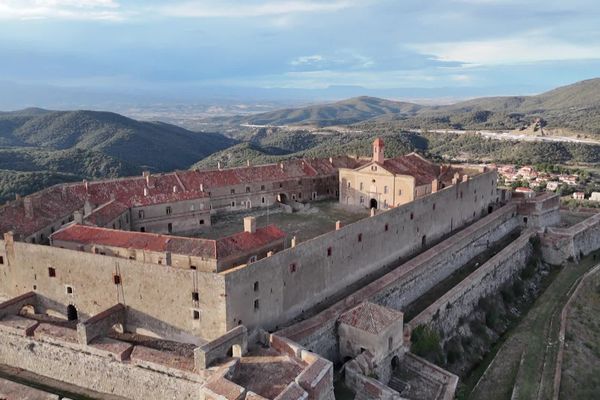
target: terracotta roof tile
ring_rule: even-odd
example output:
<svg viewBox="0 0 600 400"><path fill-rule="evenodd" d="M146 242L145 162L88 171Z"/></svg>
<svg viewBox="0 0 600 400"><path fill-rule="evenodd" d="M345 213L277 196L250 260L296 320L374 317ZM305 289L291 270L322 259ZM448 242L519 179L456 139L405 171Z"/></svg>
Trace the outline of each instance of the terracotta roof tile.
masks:
<svg viewBox="0 0 600 400"><path fill-rule="evenodd" d="M340 316L339 321L345 324L370 333L378 334L384 330L396 321L404 316L402 313L385 307L380 306L370 302L363 302Z"/></svg>
<svg viewBox="0 0 600 400"><path fill-rule="evenodd" d="M235 234L224 238L218 239L216 243L216 250L218 258L233 256L239 254L244 254L255 249L263 247L271 243L284 239L287 235L274 225L269 225L265 227L256 229L255 233L241 232Z"/></svg>

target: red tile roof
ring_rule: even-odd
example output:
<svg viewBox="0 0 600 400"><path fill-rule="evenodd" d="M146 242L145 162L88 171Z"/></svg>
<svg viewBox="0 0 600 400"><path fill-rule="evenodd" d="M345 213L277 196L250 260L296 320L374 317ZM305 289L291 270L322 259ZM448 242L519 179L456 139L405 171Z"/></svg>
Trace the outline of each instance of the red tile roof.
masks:
<svg viewBox="0 0 600 400"><path fill-rule="evenodd" d="M26 218L23 200L13 202L0 208L0 233L11 231L26 237L83 208L86 198L97 207L115 200L129 207L194 199L206 197L207 193L200 191L201 184L206 192L212 188L245 183L281 181L325 175L335 175L339 167L355 168L365 162L348 157L336 157L331 159L296 159L283 162L283 168L278 164L261 165L220 170L198 171L181 171L150 176L149 186L145 177L131 177L90 182L86 186L83 182L57 185L28 196L32 200L34 207L34 218ZM143 194L146 188L147 195Z"/></svg>
<svg viewBox="0 0 600 400"><path fill-rule="evenodd" d="M437 179L440 174L440 167L437 165L429 161L414 153L412 153L407 155L390 159L386 159L383 164L383 167L394 174L399 175L409 175L415 178L417 186L431 183L435 179Z"/></svg>
<svg viewBox="0 0 600 400"><path fill-rule="evenodd" d="M240 232L230 236L223 238L217 240L216 247L217 257L219 258L233 256L240 254L245 254L254 250L265 246L271 243L284 239L287 235L274 225L269 225L265 227L256 229L255 233L244 232Z"/></svg>
<svg viewBox="0 0 600 400"><path fill-rule="evenodd" d="M175 254L180 254L210 258L216 258L216 246L214 240L181 237L157 234L117 230L73 224L51 235L52 241L63 241L81 244L110 246L129 249L127 248L160 252L171 252Z"/></svg>
<svg viewBox="0 0 600 400"><path fill-rule="evenodd" d="M403 317L402 313L386 307L380 306L370 302L363 302L340 316L339 321L345 324L370 333L378 334L384 330L399 319Z"/></svg>
<svg viewBox="0 0 600 400"><path fill-rule="evenodd" d="M84 223L102 227L105 226L129 209L128 206L120 202L114 200L96 209L90 214L85 218Z"/></svg>

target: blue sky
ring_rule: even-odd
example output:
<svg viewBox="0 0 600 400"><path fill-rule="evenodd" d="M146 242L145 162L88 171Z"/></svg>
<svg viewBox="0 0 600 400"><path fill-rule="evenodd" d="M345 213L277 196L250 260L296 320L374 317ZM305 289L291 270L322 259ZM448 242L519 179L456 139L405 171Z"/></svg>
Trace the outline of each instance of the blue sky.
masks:
<svg viewBox="0 0 600 400"><path fill-rule="evenodd" d="M156 90L172 93L208 86L221 87L322 89L332 86L359 86L375 92L398 88L465 88L482 88L493 94L526 94L600 75L600 3L596 0L534 0L528 1L506 0L329 0L199 0L0 0L0 81L26 85L47 85L69 88Z"/></svg>

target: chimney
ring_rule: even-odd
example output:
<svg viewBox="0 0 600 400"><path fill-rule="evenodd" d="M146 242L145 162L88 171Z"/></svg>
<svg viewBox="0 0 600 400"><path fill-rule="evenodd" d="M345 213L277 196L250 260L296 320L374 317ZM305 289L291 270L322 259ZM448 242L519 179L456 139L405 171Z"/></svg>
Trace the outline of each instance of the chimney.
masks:
<svg viewBox="0 0 600 400"><path fill-rule="evenodd" d="M244 225L244 232L253 233L257 232L256 231L256 218L254 217L246 217L243 219Z"/></svg>
<svg viewBox="0 0 600 400"><path fill-rule="evenodd" d="M83 180L83 184L86 192L87 193L89 189L89 184L87 180Z"/></svg>
<svg viewBox="0 0 600 400"><path fill-rule="evenodd" d="M434 193L438 191L438 181L439 180L435 179L431 182L431 193Z"/></svg>
<svg viewBox="0 0 600 400"><path fill-rule="evenodd" d="M333 164L333 158L331 157L329 157L329 160L330 164L334 165Z"/></svg>
<svg viewBox="0 0 600 400"><path fill-rule="evenodd" d="M77 224L83 224L83 214L79 210L74 212L74 222Z"/></svg>
<svg viewBox="0 0 600 400"><path fill-rule="evenodd" d="M25 211L25 215L27 219L33 219L34 215L33 203L32 198L28 196L23 199L23 202Z"/></svg>
<svg viewBox="0 0 600 400"><path fill-rule="evenodd" d="M146 187L144 187L143 193L145 197L149 195L149 189Z"/></svg>
<svg viewBox="0 0 600 400"><path fill-rule="evenodd" d="M341 221L337 220L339 221L336 221L335 228L336 230L340 230L342 226L342 225Z"/></svg>
<svg viewBox="0 0 600 400"><path fill-rule="evenodd" d="M275 253L272 251L268 251L266 256L269 257L270 257Z"/></svg>
<svg viewBox="0 0 600 400"><path fill-rule="evenodd" d="M203 192L204 191L204 187L202 182L200 185L200 191Z"/></svg>
<svg viewBox="0 0 600 400"><path fill-rule="evenodd" d="M296 246L297 242L297 240L296 236L293 236L291 240L291 246L292 248Z"/></svg>
<svg viewBox="0 0 600 400"><path fill-rule="evenodd" d="M172 191L173 189L173 193L177 193L178 191L178 187L175 185L174 184Z"/></svg>
<svg viewBox="0 0 600 400"><path fill-rule="evenodd" d="M384 163L384 143L382 139L377 137L373 143L373 157L372 161L382 164Z"/></svg>
<svg viewBox="0 0 600 400"><path fill-rule="evenodd" d="M86 199L85 203L84 204L84 216L86 216L92 213L93 207L89 200L90 199Z"/></svg>
<svg viewBox="0 0 600 400"><path fill-rule="evenodd" d="M217 166L218 170L221 170L222 168L221 162L219 160Z"/></svg>
<svg viewBox="0 0 600 400"><path fill-rule="evenodd" d="M250 167L250 161L248 158L247 162L247 166Z"/></svg>
<svg viewBox="0 0 600 400"><path fill-rule="evenodd" d="M283 162L280 162L280 168L283 172L284 170L284 166Z"/></svg>
<svg viewBox="0 0 600 400"><path fill-rule="evenodd" d="M154 181L151 175L148 173L145 178L146 180L146 184L149 188L153 188L154 186Z"/></svg>

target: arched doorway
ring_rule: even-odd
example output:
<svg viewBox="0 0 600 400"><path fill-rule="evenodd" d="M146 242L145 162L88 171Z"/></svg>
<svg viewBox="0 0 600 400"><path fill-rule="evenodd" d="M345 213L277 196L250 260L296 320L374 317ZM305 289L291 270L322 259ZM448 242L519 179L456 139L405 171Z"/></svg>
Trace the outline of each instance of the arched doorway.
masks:
<svg viewBox="0 0 600 400"><path fill-rule="evenodd" d="M67 317L69 321L74 321L78 320L78 312L75 306L73 305L69 305L67 308Z"/></svg>
<svg viewBox="0 0 600 400"><path fill-rule="evenodd" d="M370 208L374 208L377 209L378 207L378 203L376 199L372 198L370 201Z"/></svg>
<svg viewBox="0 0 600 400"><path fill-rule="evenodd" d="M399 358L398 356L394 356L391 361L391 363L392 371L396 371L400 367L400 363Z"/></svg>
<svg viewBox="0 0 600 400"><path fill-rule="evenodd" d="M286 194L282 193L279 193L277 197L278 202L285 204L287 203L287 198Z"/></svg>

